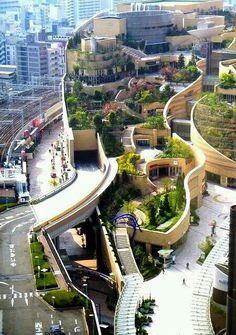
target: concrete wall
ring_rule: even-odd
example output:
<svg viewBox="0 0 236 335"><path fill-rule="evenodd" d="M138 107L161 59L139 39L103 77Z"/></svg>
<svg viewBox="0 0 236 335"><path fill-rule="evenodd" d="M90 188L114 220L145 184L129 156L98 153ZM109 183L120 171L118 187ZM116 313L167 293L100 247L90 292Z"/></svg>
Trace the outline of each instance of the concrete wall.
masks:
<svg viewBox="0 0 236 335"><path fill-rule="evenodd" d="M94 20L94 34L95 36L108 37L113 37L124 34L126 35L127 32L126 27L126 21L125 19L107 18L97 18L95 19Z"/></svg>
<svg viewBox="0 0 236 335"><path fill-rule="evenodd" d="M205 155L206 159L206 163L205 167L206 171L216 174L222 177L221 179L224 180L224 177L234 178L236 178L236 162L228 158L214 148L204 140L200 134L195 126L194 121L194 116L195 110L197 103L193 107L192 111L191 122L191 140L195 146L201 150Z"/></svg>
<svg viewBox="0 0 236 335"><path fill-rule="evenodd" d="M73 72L74 70L73 71L73 66L77 64L77 62L78 54L77 56L78 51L74 49L67 49L66 52L66 72L69 73Z"/></svg>
<svg viewBox="0 0 236 335"><path fill-rule="evenodd" d="M207 10L218 9L223 9L223 0L212 0L214 1L209 0L209 1L202 2L204 1L194 2L168 2L166 3L162 2L159 6L157 2L157 9L160 5L162 10L169 10L173 11L178 10L182 11L184 13L199 12L202 10L209 11ZM126 11L130 11L131 5L130 3L122 3L117 6L118 10L116 11L121 12Z"/></svg>
<svg viewBox="0 0 236 335"><path fill-rule="evenodd" d="M74 151L82 151L97 150L97 145L96 130L94 129L87 129L85 130L73 130L74 140Z"/></svg>
<svg viewBox="0 0 236 335"><path fill-rule="evenodd" d="M235 70L236 63L236 59L231 59L229 60L221 61L219 64L219 76L223 74L224 73L228 73L226 74L233 73L235 76L236 74L236 68Z"/></svg>
<svg viewBox="0 0 236 335"><path fill-rule="evenodd" d="M194 39L195 38L191 35L187 34L188 35L176 36L168 36L166 37L166 41L170 43L170 50L174 50L180 47L192 46Z"/></svg>
<svg viewBox="0 0 236 335"><path fill-rule="evenodd" d="M99 166L102 171L106 171L107 170L109 166L109 162L108 159L105 154L100 138L99 134L97 134L97 140L98 156Z"/></svg>
<svg viewBox="0 0 236 335"><path fill-rule="evenodd" d="M197 100L200 95L202 91L202 75L200 75L197 80L196 80L180 92L170 98L165 107L163 113L164 117L167 121L169 123L171 119L176 118L184 119L188 118L187 115L186 105L188 100Z"/></svg>
<svg viewBox="0 0 236 335"><path fill-rule="evenodd" d="M117 285L118 291L120 294L124 285L123 279L117 260L114 252L112 247L111 246L106 228L103 226L101 226L101 241L103 254L105 255L105 258L107 261L109 268L113 275Z"/></svg>
<svg viewBox="0 0 236 335"><path fill-rule="evenodd" d="M186 205L183 213L179 221L169 231L165 233L143 229L142 228L142 232L136 231L135 237L135 241L141 242L146 244L146 248L149 249L151 245L156 245L161 246L164 248L169 248L169 247L182 239L186 233L189 227L190 219L190 202L194 199L198 208L202 205L202 194L203 186L205 175L205 158L203 154L196 148L190 146L193 154L194 158L189 167L185 166L187 174L184 181L184 185L186 193ZM132 228L128 227L128 232L131 237L132 234ZM178 159L179 163L185 165L182 159ZM174 135L175 138L179 138L180 140L182 139L175 134ZM148 163L149 167L153 162L153 161Z"/></svg>
<svg viewBox="0 0 236 335"><path fill-rule="evenodd" d="M86 93L92 95L94 95L95 91L99 91L104 93L109 91L116 90L120 86L125 86L129 80L130 78L129 79L128 77L121 80L113 82L102 84L95 86L97 85L91 86L84 86L83 88Z"/></svg>
<svg viewBox="0 0 236 335"><path fill-rule="evenodd" d="M158 138L169 137L170 135L170 129L152 129L142 128L142 126L136 126L134 130L133 139L135 146L136 144L136 140L139 139L147 139L147 137L150 141L150 146L153 147L157 145L157 140Z"/></svg>

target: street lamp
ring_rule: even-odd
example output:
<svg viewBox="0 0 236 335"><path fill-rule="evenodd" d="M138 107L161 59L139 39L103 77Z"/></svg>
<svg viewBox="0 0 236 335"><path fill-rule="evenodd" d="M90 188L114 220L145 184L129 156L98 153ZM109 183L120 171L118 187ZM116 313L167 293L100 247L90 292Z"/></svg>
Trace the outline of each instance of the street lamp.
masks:
<svg viewBox="0 0 236 335"><path fill-rule="evenodd" d="M40 272L39 259L39 255L38 257L36 254L35 259L37 259L37 264L38 274L38 278L40 278Z"/></svg>
<svg viewBox="0 0 236 335"><path fill-rule="evenodd" d="M44 274L44 292L45 290L45 274L48 270L45 268L41 269L41 270Z"/></svg>
<svg viewBox="0 0 236 335"><path fill-rule="evenodd" d="M92 335L94 335L94 314L89 314L89 317L93 318L92 319Z"/></svg>
<svg viewBox="0 0 236 335"><path fill-rule="evenodd" d="M84 283L83 286L85 289L85 293L88 298L88 284L86 283ZM86 297L86 309L88 309L88 300Z"/></svg>
<svg viewBox="0 0 236 335"><path fill-rule="evenodd" d="M8 210L8 189L5 189L6 193L6 210Z"/></svg>
<svg viewBox="0 0 236 335"><path fill-rule="evenodd" d="M53 308L55 305L55 296L52 296L52 298Z"/></svg>
<svg viewBox="0 0 236 335"><path fill-rule="evenodd" d="M99 322L101 325L101 305L102 304L98 303L95 305L98 309Z"/></svg>

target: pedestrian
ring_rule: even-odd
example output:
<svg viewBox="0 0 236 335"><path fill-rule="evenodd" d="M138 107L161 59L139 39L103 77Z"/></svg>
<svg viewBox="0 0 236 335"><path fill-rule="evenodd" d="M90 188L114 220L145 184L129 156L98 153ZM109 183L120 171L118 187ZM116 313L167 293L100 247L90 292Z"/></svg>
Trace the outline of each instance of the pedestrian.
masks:
<svg viewBox="0 0 236 335"><path fill-rule="evenodd" d="M184 277L183 279L183 282L182 282L184 286L186 284L185 279Z"/></svg>
<svg viewBox="0 0 236 335"><path fill-rule="evenodd" d="M163 275L165 272L164 265L163 264L162 269Z"/></svg>
<svg viewBox="0 0 236 335"><path fill-rule="evenodd" d="M176 255L174 253L172 256L172 264L174 265L176 261Z"/></svg>
<svg viewBox="0 0 236 335"><path fill-rule="evenodd" d="M186 268L189 269L189 263L187 261L186 266Z"/></svg>

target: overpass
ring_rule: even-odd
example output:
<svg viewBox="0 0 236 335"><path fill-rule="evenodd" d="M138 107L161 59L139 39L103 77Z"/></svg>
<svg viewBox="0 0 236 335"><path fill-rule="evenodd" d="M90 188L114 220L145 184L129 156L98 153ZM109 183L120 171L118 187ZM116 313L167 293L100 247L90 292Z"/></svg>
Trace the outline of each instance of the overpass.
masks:
<svg viewBox="0 0 236 335"><path fill-rule="evenodd" d="M74 182L66 188L52 197L45 200L33 206L33 208L37 221L33 228L34 232L38 233L42 230L47 230L51 237L54 238L88 218L89 218L98 204L100 195L102 194L115 178L117 171L117 163L115 158L107 159L103 169L95 169L86 171L77 169L78 176Z"/></svg>

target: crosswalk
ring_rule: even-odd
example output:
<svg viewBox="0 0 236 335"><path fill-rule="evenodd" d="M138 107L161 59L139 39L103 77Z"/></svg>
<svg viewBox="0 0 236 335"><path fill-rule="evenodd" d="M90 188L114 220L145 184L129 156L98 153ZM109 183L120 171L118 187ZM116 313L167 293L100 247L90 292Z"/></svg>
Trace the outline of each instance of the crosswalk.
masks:
<svg viewBox="0 0 236 335"><path fill-rule="evenodd" d="M33 298L34 296L34 292L31 291L29 292L20 293L22 292L16 292L12 294L11 293L7 294L1 293L0 296L0 300L11 300L12 298L15 299L26 299Z"/></svg>

